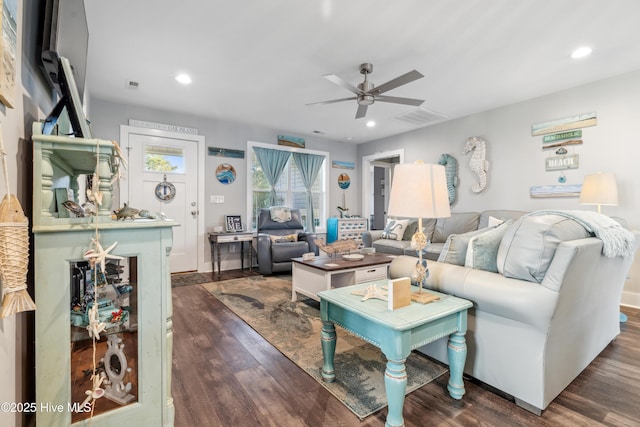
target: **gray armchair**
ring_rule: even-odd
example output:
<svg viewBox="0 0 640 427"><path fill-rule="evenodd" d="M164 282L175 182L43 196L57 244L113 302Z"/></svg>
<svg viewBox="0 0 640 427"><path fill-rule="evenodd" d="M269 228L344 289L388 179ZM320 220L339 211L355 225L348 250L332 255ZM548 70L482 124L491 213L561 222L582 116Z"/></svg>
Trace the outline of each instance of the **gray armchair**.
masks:
<svg viewBox="0 0 640 427"><path fill-rule="evenodd" d="M315 242L316 237L315 233L305 233L299 209L291 209L291 220L283 222L278 222L271 219L270 208L261 208L258 214L257 221L257 260L260 274L272 274L278 272L291 271L291 258L300 257L305 253L314 252L317 256L319 252Z"/></svg>

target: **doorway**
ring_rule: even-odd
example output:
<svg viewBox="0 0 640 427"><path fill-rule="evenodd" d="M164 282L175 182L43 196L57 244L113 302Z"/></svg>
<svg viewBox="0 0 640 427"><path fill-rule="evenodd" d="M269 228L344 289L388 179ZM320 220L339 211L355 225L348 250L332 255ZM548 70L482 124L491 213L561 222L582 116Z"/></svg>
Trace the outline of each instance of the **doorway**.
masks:
<svg viewBox="0 0 640 427"><path fill-rule="evenodd" d="M388 151L368 156L364 156L362 160L362 166L363 198L362 202L363 210L363 215L369 219L369 228L373 230L379 229L383 229L386 223L386 213L393 174L393 165L404 162L404 149Z"/></svg>
<svg viewBox="0 0 640 427"><path fill-rule="evenodd" d="M120 184L121 205L126 204L135 208L147 210L152 214L163 216L176 222L179 226L173 227L173 241L169 263L171 273L193 271L201 271L204 264L204 210L201 215L200 209L204 209L203 157L204 137L195 135L152 129L121 126L121 144L128 157L127 179Z"/></svg>

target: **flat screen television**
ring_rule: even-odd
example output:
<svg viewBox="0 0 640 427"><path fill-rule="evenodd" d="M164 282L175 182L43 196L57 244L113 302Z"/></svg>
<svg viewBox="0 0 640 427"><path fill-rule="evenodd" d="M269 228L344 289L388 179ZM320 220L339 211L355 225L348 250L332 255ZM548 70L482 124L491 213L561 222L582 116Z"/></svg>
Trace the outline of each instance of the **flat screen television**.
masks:
<svg viewBox="0 0 640 427"><path fill-rule="evenodd" d="M64 112L67 113L72 130L73 136L81 138L92 138L90 127L85 115L75 81L69 60L64 57L59 57L57 62L58 64L58 84L61 95L60 100L46 119L43 125L43 134L48 135L52 133L59 119Z"/></svg>
<svg viewBox="0 0 640 427"><path fill-rule="evenodd" d="M59 74L60 70L58 57L63 57L67 58L73 70L79 96L83 100L85 85L89 34L84 4L84 0L43 0L44 12L44 17L42 37L42 47L41 58L45 73L50 83L62 97L61 89L59 85Z"/></svg>

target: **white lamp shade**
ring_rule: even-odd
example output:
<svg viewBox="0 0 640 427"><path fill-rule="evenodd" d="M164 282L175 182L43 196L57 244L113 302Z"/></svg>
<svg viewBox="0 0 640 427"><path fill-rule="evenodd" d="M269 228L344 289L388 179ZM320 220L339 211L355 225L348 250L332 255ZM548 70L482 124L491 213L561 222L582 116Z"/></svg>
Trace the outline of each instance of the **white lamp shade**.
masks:
<svg viewBox="0 0 640 427"><path fill-rule="evenodd" d="M388 216L415 218L441 218L451 216L446 181L445 168L441 165L418 163L400 164L395 166L393 176L388 211Z"/></svg>
<svg viewBox="0 0 640 427"><path fill-rule="evenodd" d="M615 175L611 173L598 173L585 176L583 183L582 189L580 194L579 203L590 205L610 205L614 206L618 205L618 193Z"/></svg>

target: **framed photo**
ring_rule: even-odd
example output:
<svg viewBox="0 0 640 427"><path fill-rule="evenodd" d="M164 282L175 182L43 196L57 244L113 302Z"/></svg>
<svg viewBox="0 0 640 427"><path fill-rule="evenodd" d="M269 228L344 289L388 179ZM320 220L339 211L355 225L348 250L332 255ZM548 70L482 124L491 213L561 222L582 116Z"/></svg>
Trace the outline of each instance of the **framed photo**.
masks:
<svg viewBox="0 0 640 427"><path fill-rule="evenodd" d="M227 232L237 232L244 231L244 227L242 221L241 215L225 215L225 219L226 229Z"/></svg>

